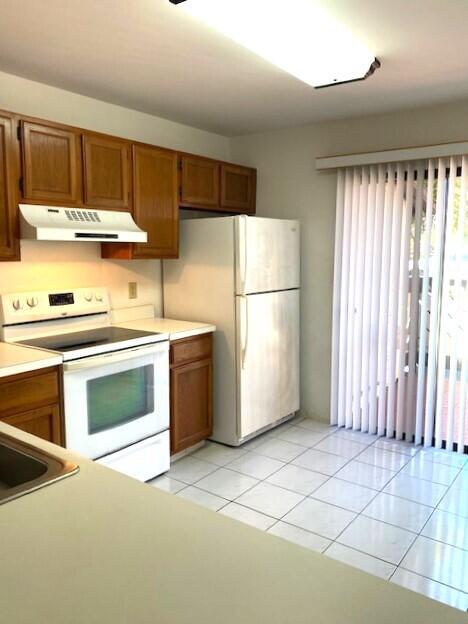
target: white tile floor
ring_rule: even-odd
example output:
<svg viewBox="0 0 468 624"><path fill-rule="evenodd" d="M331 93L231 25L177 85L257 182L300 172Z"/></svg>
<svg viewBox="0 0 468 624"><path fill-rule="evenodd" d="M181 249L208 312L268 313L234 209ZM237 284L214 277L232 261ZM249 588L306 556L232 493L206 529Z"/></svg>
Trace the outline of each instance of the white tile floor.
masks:
<svg viewBox="0 0 468 624"><path fill-rule="evenodd" d="M297 418L236 449L212 443L173 464L170 471L152 482L154 486L293 542L463 610L468 610L468 456L417 447L408 444L335 428L307 419Z"/></svg>

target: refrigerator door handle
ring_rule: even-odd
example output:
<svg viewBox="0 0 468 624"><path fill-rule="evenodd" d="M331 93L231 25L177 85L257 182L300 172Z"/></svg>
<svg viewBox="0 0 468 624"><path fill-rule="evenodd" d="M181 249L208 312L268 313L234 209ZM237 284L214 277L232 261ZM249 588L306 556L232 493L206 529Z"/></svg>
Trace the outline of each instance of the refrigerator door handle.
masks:
<svg viewBox="0 0 468 624"><path fill-rule="evenodd" d="M241 364L241 368L244 369L245 365L245 361L247 352L248 342L248 333L249 329L248 324L248 301L246 295L241 297L243 312L243 319L242 326L244 330L242 334Z"/></svg>

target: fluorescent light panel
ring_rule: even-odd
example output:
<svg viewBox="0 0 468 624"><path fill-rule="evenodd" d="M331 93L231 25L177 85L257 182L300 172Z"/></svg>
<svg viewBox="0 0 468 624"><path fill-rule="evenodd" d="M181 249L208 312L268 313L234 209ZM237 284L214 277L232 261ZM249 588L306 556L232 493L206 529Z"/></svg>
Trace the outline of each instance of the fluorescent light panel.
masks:
<svg viewBox="0 0 468 624"><path fill-rule="evenodd" d="M327 14L312 0L179 0L178 6L196 18L216 29L243 46L306 83L316 87L338 82L350 81L364 78L376 57L340 24Z"/></svg>

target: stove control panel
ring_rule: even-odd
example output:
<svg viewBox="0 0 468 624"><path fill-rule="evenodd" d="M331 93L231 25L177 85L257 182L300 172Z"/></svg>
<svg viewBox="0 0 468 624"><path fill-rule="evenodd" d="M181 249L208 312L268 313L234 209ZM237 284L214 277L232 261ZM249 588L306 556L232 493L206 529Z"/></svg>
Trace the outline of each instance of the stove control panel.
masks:
<svg viewBox="0 0 468 624"><path fill-rule="evenodd" d="M69 292L67 293L59 293L49 294L49 305L52 306L73 305L75 303L74 296L74 292Z"/></svg>
<svg viewBox="0 0 468 624"><path fill-rule="evenodd" d="M66 289L59 291L42 291L11 293L0 295L0 319L2 325L15 325L21 323L33 322L41 320L52 320L67 317L73 317L104 313L108 313L110 309L109 298L107 290L101 286L91 288Z"/></svg>

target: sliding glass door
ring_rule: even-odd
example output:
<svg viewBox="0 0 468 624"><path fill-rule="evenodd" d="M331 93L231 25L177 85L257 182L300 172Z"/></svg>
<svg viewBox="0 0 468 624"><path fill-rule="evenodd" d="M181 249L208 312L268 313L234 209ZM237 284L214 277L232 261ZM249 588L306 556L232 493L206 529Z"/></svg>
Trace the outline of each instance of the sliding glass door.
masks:
<svg viewBox="0 0 468 624"><path fill-rule="evenodd" d="M461 168L451 172L447 192L447 216L444 240L442 291L440 301L440 314L438 358L437 397L435 411L435 444L439 447L444 444L451 449L455 444L459 450L468 445L467 391L468 381L468 206L466 201L467 187L467 163L464 157Z"/></svg>
<svg viewBox="0 0 468 624"><path fill-rule="evenodd" d="M331 423L420 443L463 451L468 442L467 390L468 320L467 294L468 264L468 165L466 157L351 168L339 171L338 180L333 327Z"/></svg>

